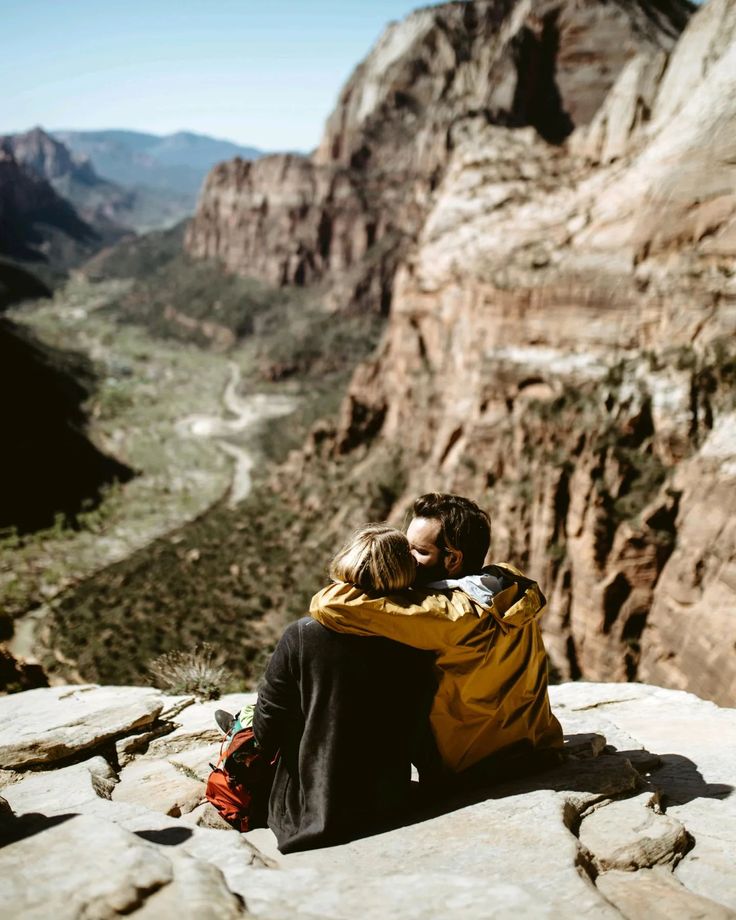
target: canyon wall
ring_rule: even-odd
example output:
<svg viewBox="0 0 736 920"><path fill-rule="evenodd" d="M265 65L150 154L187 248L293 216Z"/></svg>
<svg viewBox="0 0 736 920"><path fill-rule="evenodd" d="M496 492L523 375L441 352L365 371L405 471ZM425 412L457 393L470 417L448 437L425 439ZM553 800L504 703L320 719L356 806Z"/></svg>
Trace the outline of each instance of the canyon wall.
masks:
<svg viewBox="0 0 736 920"><path fill-rule="evenodd" d="M562 141L576 126L588 123L631 56L664 53L672 47L691 7L681 0L664 4L620 2L611 4L519 0L478 0L470 3L451 3L417 11L400 23L392 23L343 88L318 148L311 156L273 155L251 162L237 159L217 166L207 179L184 245L193 256L219 259L226 269L272 283L301 285L327 280L327 301L333 308L389 311L393 273L419 233L451 154L453 124L474 112L490 123L509 126L533 125L547 140Z"/></svg>
<svg viewBox="0 0 736 920"><path fill-rule="evenodd" d="M366 415L377 412L382 420L377 438L412 443L411 470L398 507L423 488L442 488L479 496L495 515L494 555L519 560L550 589L551 603L545 626L554 663L562 676L653 680L723 700L736 699L733 493L735 435L733 330L736 317L736 173L733 156L736 133L736 6L715 1L696 15L667 67L654 55L659 75L648 121L600 122L580 132L567 149L551 148L531 130L510 132L477 118L456 124L454 151L415 248L398 271L388 332L372 366L357 373L348 399L364 427ZM639 99L639 88L625 71L604 104L610 112L627 92ZM617 158L601 157L601 134L620 137L628 129ZM683 81L677 71L683 61L700 79ZM335 443L351 428L347 417Z"/></svg>
<svg viewBox="0 0 736 920"><path fill-rule="evenodd" d="M368 510L356 484L375 474L377 458L391 457L393 479L380 511L399 522L414 495L429 488L472 494L493 513L495 559L510 558L541 581L551 601L543 624L554 668L562 678L652 680L728 703L736 700L736 528L732 525L736 466L736 357L733 344L736 306L736 3L711 0L686 23L690 7L624 3L468 3L431 8L391 26L345 87L318 149L309 160L287 161L301 182L332 190L293 200L294 178L271 186L255 177L287 160L221 166L210 179L188 237L190 252L220 257L230 269L284 282L326 281L333 306L373 306L358 294L380 288L389 324L376 354L357 369L338 419L319 426L305 452L290 461L288 476L310 484L308 502L317 503L325 468L343 469L345 500L335 532ZM340 227L320 249L319 223L338 176L341 180ZM389 262L370 259L371 252L393 233ZM310 268L283 270L295 244ZM361 272L360 285L344 286Z"/></svg>

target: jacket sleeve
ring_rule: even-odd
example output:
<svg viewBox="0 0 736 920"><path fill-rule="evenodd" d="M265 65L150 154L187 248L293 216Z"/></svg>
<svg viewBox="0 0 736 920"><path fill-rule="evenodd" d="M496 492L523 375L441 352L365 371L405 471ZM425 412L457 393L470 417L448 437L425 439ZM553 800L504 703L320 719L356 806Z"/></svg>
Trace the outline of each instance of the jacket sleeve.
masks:
<svg viewBox="0 0 736 920"><path fill-rule="evenodd" d="M336 632L356 635L385 637L415 648L440 652L449 646L458 644L471 628L478 623L479 616L470 601L458 591L449 596L443 594L424 592L409 592L387 596L372 596L344 583L334 583L315 595L310 606L310 615L324 626Z"/></svg>
<svg viewBox="0 0 736 920"><path fill-rule="evenodd" d="M301 711L299 697L299 638L298 623L293 623L286 629L270 659L260 686L253 721L253 728L257 744L269 758L275 755L290 732L301 719Z"/></svg>

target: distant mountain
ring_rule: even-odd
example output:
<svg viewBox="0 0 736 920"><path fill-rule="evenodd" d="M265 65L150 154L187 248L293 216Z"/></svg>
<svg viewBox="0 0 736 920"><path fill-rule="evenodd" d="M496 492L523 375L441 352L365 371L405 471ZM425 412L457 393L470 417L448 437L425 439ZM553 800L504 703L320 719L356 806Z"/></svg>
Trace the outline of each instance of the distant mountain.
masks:
<svg viewBox="0 0 736 920"><path fill-rule="evenodd" d="M0 528L16 527L21 533L52 525L60 513L71 524L81 509L97 505L104 485L114 480L126 481L134 474L131 469L101 452L86 436L87 417L85 403L96 385L91 361L41 344L33 335L5 317L0 317L0 389L6 396L0 410L0 428L5 442L14 448L0 452ZM58 183L74 188L96 190L100 196L125 193L96 175L89 163L75 161L68 149L37 128L26 134L0 139L0 313L13 302L50 295L52 283L123 232L109 221L99 221L94 225L82 218L71 202L56 191Z"/></svg>
<svg viewBox="0 0 736 920"><path fill-rule="evenodd" d="M100 175L122 185L134 188L144 186L162 191L178 193L187 197L193 210L202 183L209 170L218 162L238 157L253 159L263 156L263 152L255 148L241 146L234 143L184 131L165 136L125 130L102 130L98 131L54 131L55 136L65 144L76 154L89 158Z"/></svg>
<svg viewBox="0 0 736 920"><path fill-rule="evenodd" d="M28 132L0 137L0 144L26 172L49 182L56 192L72 204L84 220L92 226L104 242L112 242L134 226L129 217L135 206L135 197L134 193L100 177L87 158L74 153L38 126Z"/></svg>
<svg viewBox="0 0 736 920"><path fill-rule="evenodd" d="M62 271L90 256L101 244L100 234L86 221L82 219L70 202L60 196L46 179L18 162L9 148L0 143L0 254L19 260L46 264L50 269Z"/></svg>
<svg viewBox="0 0 736 920"><path fill-rule="evenodd" d="M92 224L105 243L113 241L129 230L143 232L172 225L192 213L195 198L188 194L145 186L125 187L100 175L87 155L70 149L67 145L37 126L28 132L2 137L0 143L25 168L34 174L47 180L59 194L70 201L85 220Z"/></svg>

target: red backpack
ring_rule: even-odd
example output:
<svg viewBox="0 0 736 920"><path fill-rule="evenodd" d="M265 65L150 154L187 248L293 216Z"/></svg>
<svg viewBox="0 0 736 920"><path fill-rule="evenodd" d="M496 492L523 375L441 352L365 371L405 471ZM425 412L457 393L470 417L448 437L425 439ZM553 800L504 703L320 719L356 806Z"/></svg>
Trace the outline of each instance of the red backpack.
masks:
<svg viewBox="0 0 736 920"><path fill-rule="evenodd" d="M226 821L238 831L246 832L255 828L267 826L268 802L278 759L278 752L271 761L257 748L252 727L243 728L238 721L222 743L220 756L217 765L213 765L206 786L206 798Z"/></svg>

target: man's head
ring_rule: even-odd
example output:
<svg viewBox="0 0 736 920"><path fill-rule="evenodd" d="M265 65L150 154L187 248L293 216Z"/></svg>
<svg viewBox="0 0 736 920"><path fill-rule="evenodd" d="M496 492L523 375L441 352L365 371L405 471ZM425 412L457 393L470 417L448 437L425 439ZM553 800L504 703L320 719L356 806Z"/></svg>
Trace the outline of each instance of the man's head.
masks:
<svg viewBox="0 0 736 920"><path fill-rule="evenodd" d="M427 493L416 500L413 507L413 516L406 533L417 567L416 583L422 584L435 580L472 574L480 571L489 548L491 532L489 515L470 500L458 495L438 493Z"/></svg>

